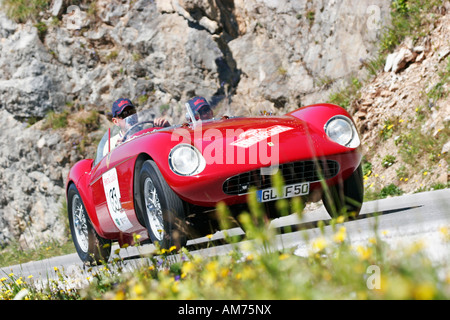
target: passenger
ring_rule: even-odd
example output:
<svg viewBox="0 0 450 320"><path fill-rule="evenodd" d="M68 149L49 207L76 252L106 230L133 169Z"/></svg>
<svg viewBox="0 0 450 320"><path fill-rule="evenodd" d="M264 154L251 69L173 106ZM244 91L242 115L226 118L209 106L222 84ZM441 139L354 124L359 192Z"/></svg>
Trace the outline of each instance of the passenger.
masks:
<svg viewBox="0 0 450 320"><path fill-rule="evenodd" d="M196 120L208 120L213 118L213 111L210 106L208 102L204 97L198 96L189 100L188 103L191 109L194 114Z"/></svg>

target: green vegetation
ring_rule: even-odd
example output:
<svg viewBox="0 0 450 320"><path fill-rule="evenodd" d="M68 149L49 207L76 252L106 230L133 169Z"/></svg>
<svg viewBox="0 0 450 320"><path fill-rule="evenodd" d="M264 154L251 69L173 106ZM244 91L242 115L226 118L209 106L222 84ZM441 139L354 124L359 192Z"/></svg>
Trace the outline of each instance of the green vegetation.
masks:
<svg viewBox="0 0 450 320"><path fill-rule="evenodd" d="M394 184L393 185L392 183L387 186L382 188L380 192L380 197L382 198L386 198L389 196L399 196L403 194L403 191L398 187Z"/></svg>
<svg viewBox="0 0 450 320"><path fill-rule="evenodd" d="M338 92L334 93L331 94L329 98L329 102L340 106L348 110L350 106L352 101L356 99L360 96L359 90L360 90L363 84L356 78L352 78L351 84L345 88Z"/></svg>
<svg viewBox="0 0 450 320"><path fill-rule="evenodd" d="M12 20L18 23L23 23L30 19L34 21L37 21L40 12L47 10L51 2L50 0L3 0L2 4L5 9L7 16Z"/></svg>
<svg viewBox="0 0 450 320"><path fill-rule="evenodd" d="M120 257L121 249L117 249L112 263L96 267L84 281L88 285L81 287L73 287L62 269L54 268L58 279L48 279L41 283L29 276L19 276L9 273L0 278L0 299L11 299L19 295L24 299L60 300L65 299L207 299L363 299L439 299L446 300L450 298L450 274L441 273L449 268L448 261L431 262L425 253L423 243L417 242L397 250L391 249L383 239L388 232L374 228L373 237L357 245L351 243L344 224L345 218L341 216L327 223L319 221L319 234L311 238L307 230L302 231L305 245L303 250L287 248L277 249L277 230L269 227L269 221L252 195L250 199L250 210L239 215L238 220L243 224L246 234L244 241L236 244L236 239L226 236L233 249L226 255L210 257L202 257L183 248L178 251L173 247L167 250L158 248L134 271L125 272L125 260ZM221 203L218 208L222 226L227 225L228 209ZM444 227L437 230L444 244L450 241L449 229ZM286 200L280 200L277 207L286 209Z"/></svg>
<svg viewBox="0 0 450 320"><path fill-rule="evenodd" d="M381 54L386 54L400 44L406 37L410 37L414 40L416 40L420 37L425 35L427 31L427 26L429 26L435 18L433 15L427 15L443 4L443 0L433 0L429 1L417 0L397 0L392 2L391 11L391 25L386 28L380 42L380 46Z"/></svg>
<svg viewBox="0 0 450 320"><path fill-rule="evenodd" d="M439 161L442 155L440 153L444 144L449 141L450 135L450 128L446 128L439 130L436 136L429 135L422 132L421 127L417 127L401 133L396 141L396 144L399 148L399 153L405 163L412 165L417 162L417 156L424 154L428 156L429 163L435 163Z"/></svg>
<svg viewBox="0 0 450 320"><path fill-rule="evenodd" d="M391 166L395 163L396 159L396 157L392 155L387 155L383 158L382 162L382 166L385 168L387 168Z"/></svg>
<svg viewBox="0 0 450 320"><path fill-rule="evenodd" d="M46 33L47 35L48 28L45 22L39 22L34 25L37 29L39 38L43 43Z"/></svg>
<svg viewBox="0 0 450 320"><path fill-rule="evenodd" d="M432 184L436 182L428 175L431 171L425 168L436 169L442 165L440 161L445 158L449 164L448 154L441 154L444 145L450 138L450 127L438 128L431 133L424 130L425 125L432 115L433 109L439 110L439 105L448 95L448 89L446 85L449 81L450 63L450 57L446 57L446 65L438 71L438 80L432 83L424 84L421 99L416 106L411 106L413 111L415 107L415 117L407 116L403 119L396 116L385 119L383 127L379 132L379 142L394 141L398 151L383 159L379 158L376 161L380 161L383 168L387 170L395 164L395 170L398 181L388 185L385 175L391 175L391 172L373 172L372 163L375 164L376 154L366 155L367 159L363 163L365 187L365 201L378 199L399 194L403 191L399 188L406 183L416 183L418 187L417 191L433 190ZM391 23L383 29L377 55L371 60L363 63L370 76L376 75L384 68L386 56L393 51L406 38L411 39L414 45L418 40L427 35L437 20L442 14L439 8L443 5L443 1L437 0L426 2L422 0L397 0L392 2L391 9ZM328 101L342 106L347 109L361 96L360 89L367 80L360 80L353 78L350 84L341 90L330 95ZM318 80L319 85L329 84L329 80ZM415 173L421 170L425 170L423 175ZM419 162L422 167L417 167ZM441 170L435 170L437 174Z"/></svg>
<svg viewBox="0 0 450 320"><path fill-rule="evenodd" d="M446 91L446 86L450 81L450 57L447 57L447 64L445 69L438 73L439 77L439 81L433 86L427 94L428 95L426 96L434 102L442 98L446 98L448 95L448 88Z"/></svg>
<svg viewBox="0 0 450 320"><path fill-rule="evenodd" d="M114 50L110 52L105 56L105 62L109 63L110 62L114 60L118 57L118 52Z"/></svg>
<svg viewBox="0 0 450 320"><path fill-rule="evenodd" d="M306 14L306 18L309 22L309 25L312 26L315 20L315 10L313 9L311 10L309 10Z"/></svg>
<svg viewBox="0 0 450 320"><path fill-rule="evenodd" d="M28 245L24 246L17 242L13 242L11 243L0 251L0 267L3 267L11 265L11 263L18 264L27 263L25 262L40 260L52 257L66 254L76 252L72 241L62 242L54 240L50 240L48 241L43 241L34 245L34 248L32 248Z"/></svg>
<svg viewBox="0 0 450 320"><path fill-rule="evenodd" d="M56 113L55 111L49 111L46 116L45 119L44 123L42 127L44 129L52 128L55 129L66 128L68 124L68 120L69 112L68 110L64 110L64 111L60 113Z"/></svg>
<svg viewBox="0 0 450 320"><path fill-rule="evenodd" d="M370 60L364 63L364 66L371 76L375 75L384 67L387 55L408 36L414 41L427 34L428 29L433 23L438 15L432 14L443 4L443 0L434 0L430 1L418 0L397 0L392 2L391 9L391 24L384 28L379 44L379 50L377 55ZM360 80L354 78L348 86L332 94L329 98L329 102L337 104L347 109L352 101L359 98L359 90L362 86ZM438 96L443 94L439 92L445 83L443 81L441 85L437 84L435 90ZM447 67L447 81L448 79L448 71L450 67Z"/></svg>

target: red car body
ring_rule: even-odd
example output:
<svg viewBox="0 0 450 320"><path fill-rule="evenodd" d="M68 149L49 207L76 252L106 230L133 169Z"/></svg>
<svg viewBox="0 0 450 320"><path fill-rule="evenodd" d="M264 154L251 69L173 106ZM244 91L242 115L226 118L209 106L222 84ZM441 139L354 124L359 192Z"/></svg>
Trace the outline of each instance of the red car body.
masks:
<svg viewBox="0 0 450 320"><path fill-rule="evenodd" d="M237 181L258 173L261 167L275 166L285 170L292 162L304 167L322 160L323 169L327 170L328 164L334 166L323 180L330 187L341 183L353 175L360 168L361 156L358 136L356 145L350 147L336 143L328 137L324 129L332 117L343 116L352 121L350 115L341 107L330 104L318 104L300 108L283 116L269 116L238 118L226 118L201 122L200 128L187 124L181 126L165 128L159 130L149 129L142 130L103 157L99 157L96 163L93 159L81 160L72 167L68 175L66 189L73 184L78 191L92 226L100 237L105 239L116 240L121 244L133 242L133 235L141 235L141 241L149 237L145 224L136 207L136 177L143 162L149 159L153 160L170 189L182 200L185 205L207 208L215 207L218 202L222 201L231 206L247 202L247 186ZM182 143L192 145L207 159L203 169L199 174L189 175L181 175L174 172L168 159L173 148ZM126 215L126 228L120 229L110 213L105 186L105 174L112 169L116 170L120 196L121 211ZM321 181L310 181L308 193L324 187Z"/></svg>

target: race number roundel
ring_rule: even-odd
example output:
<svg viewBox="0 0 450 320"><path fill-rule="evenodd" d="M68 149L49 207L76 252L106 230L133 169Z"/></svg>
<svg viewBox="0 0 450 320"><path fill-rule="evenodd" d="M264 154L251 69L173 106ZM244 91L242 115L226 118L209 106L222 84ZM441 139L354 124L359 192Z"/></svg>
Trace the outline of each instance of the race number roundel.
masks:
<svg viewBox="0 0 450 320"><path fill-rule="evenodd" d="M133 227L127 216L124 209L122 208L120 200L121 196L119 186L117 172L116 168L113 168L102 175L103 184L109 212L112 219L117 228L123 232Z"/></svg>

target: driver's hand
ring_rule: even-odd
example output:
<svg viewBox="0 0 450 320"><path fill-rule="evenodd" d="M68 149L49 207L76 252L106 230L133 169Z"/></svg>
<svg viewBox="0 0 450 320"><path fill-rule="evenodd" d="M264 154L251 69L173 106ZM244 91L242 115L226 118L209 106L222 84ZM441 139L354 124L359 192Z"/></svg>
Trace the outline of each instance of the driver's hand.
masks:
<svg viewBox="0 0 450 320"><path fill-rule="evenodd" d="M157 127L166 127L170 126L170 124L164 117L161 117L154 119L154 126Z"/></svg>
<svg viewBox="0 0 450 320"><path fill-rule="evenodd" d="M123 138L119 138L116 143L116 147L123 142Z"/></svg>

